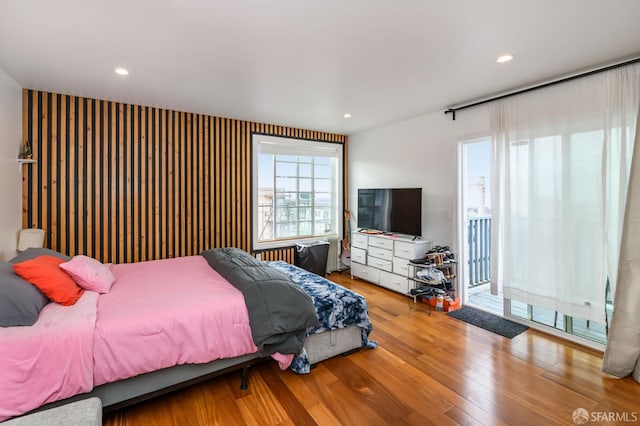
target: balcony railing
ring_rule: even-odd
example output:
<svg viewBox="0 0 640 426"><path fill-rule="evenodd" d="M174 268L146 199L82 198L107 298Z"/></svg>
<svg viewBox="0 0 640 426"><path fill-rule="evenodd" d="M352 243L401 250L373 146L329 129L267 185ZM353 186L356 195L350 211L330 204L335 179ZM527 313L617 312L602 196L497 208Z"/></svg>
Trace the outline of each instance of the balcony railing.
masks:
<svg viewBox="0 0 640 426"><path fill-rule="evenodd" d="M490 278L491 248L491 217L470 217L467 219L468 223L468 260L468 287L472 287L489 282Z"/></svg>

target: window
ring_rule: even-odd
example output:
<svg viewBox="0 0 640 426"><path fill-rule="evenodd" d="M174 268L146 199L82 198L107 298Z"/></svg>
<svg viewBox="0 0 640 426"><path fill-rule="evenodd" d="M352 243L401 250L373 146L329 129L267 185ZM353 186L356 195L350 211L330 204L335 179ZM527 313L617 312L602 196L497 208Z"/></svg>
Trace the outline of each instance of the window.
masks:
<svg viewBox="0 0 640 426"><path fill-rule="evenodd" d="M262 249L289 246L300 239L337 236L341 225L343 150L342 144L319 142L255 134L252 136L253 208L253 249Z"/></svg>

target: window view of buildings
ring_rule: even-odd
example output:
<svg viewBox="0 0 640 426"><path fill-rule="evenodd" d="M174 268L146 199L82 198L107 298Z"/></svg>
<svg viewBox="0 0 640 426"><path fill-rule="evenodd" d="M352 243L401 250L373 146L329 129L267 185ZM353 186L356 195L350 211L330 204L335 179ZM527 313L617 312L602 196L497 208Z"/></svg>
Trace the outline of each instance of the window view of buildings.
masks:
<svg viewBox="0 0 640 426"><path fill-rule="evenodd" d="M319 236L334 233L336 228L335 183L335 164L331 157L314 157L265 154L260 156L260 173L258 191L258 218L259 240L263 241L312 236Z"/></svg>

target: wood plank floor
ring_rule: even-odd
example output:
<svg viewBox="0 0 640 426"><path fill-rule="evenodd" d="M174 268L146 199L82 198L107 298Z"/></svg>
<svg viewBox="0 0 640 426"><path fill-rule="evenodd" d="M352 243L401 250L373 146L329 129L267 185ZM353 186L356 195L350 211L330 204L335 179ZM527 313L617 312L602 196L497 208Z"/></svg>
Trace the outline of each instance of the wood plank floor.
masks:
<svg viewBox="0 0 640 426"><path fill-rule="evenodd" d="M333 273L329 278L365 296L374 328L371 338L380 344L376 350L363 349L351 355L324 361L307 375L297 375L289 371L280 371L274 362L262 363L251 370L248 390L241 391L239 373L233 373L105 415L104 426L169 425L336 425L388 425L393 424L440 425L501 425L571 425L573 411L582 407L592 415L613 413L621 418L640 420L640 385L631 379L616 379L601 373L602 353L530 329L510 340L451 318L440 312L429 315L422 305L415 305L405 297L344 275Z"/></svg>

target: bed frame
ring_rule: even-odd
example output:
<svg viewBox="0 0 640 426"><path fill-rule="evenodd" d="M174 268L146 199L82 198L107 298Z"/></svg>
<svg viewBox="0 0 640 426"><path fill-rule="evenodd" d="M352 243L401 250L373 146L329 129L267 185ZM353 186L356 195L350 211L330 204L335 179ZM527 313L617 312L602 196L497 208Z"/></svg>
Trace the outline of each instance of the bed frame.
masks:
<svg viewBox="0 0 640 426"><path fill-rule="evenodd" d="M98 397L102 402L104 412L110 412L131 405L189 386L196 384L227 373L240 370L241 374L241 381L240 388L244 390L248 388L248 370L250 366L269 360L254 353L237 357L217 360L204 364L185 364L151 372L95 387L91 392L77 395L63 400L52 402L32 411L36 412L91 397ZM356 351L362 347L361 327L351 326L346 328L318 333L307 337L304 346L307 352L312 368L319 362L338 355L347 355Z"/></svg>

